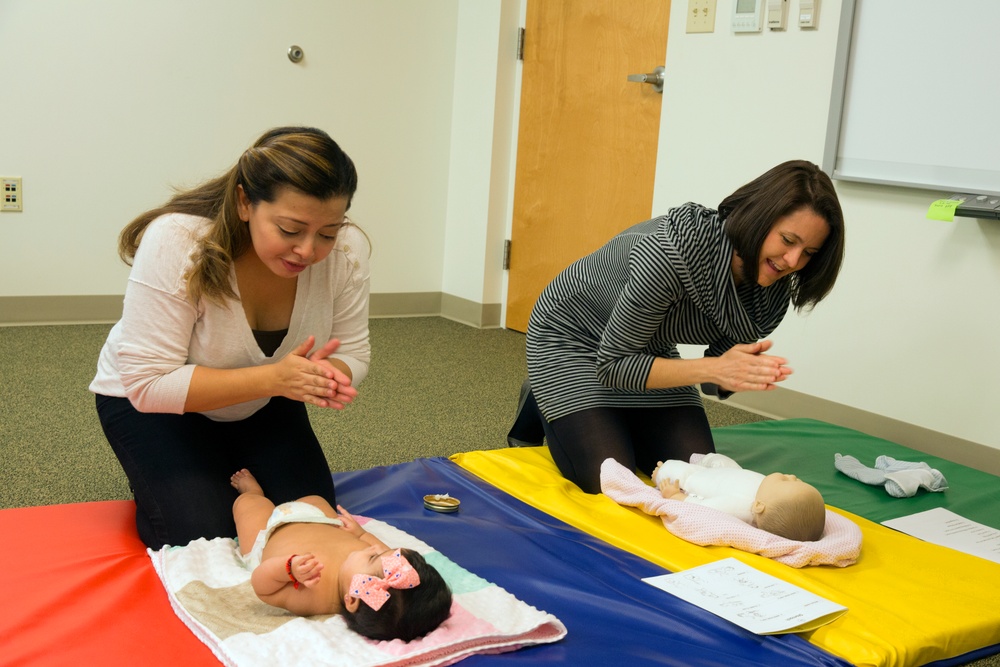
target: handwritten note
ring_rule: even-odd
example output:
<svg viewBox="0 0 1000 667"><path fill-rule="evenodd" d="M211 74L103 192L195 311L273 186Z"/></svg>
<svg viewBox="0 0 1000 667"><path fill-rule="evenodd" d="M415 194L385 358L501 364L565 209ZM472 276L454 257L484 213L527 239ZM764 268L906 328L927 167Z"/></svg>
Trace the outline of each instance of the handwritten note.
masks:
<svg viewBox="0 0 1000 667"><path fill-rule="evenodd" d="M643 581L685 600L759 635L776 634L810 631L834 620L847 611L846 607L815 595L799 587L755 569L734 558L727 558L715 562L676 573L643 579Z"/></svg>
<svg viewBox="0 0 1000 667"><path fill-rule="evenodd" d="M1000 563L1000 530L972 521L944 508L936 508L914 514L881 522L886 526L928 542L947 547L989 560Z"/></svg>
<svg viewBox="0 0 1000 667"><path fill-rule="evenodd" d="M933 202L929 208L927 215L927 219L946 221L950 222L954 220L955 213L959 205L963 203L961 200L941 199Z"/></svg>

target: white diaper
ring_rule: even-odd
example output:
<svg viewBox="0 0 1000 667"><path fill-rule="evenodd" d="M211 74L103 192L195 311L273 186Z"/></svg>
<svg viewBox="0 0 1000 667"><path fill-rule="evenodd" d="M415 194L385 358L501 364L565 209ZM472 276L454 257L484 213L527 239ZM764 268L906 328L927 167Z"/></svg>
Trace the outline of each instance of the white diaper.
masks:
<svg viewBox="0 0 1000 667"><path fill-rule="evenodd" d="M260 531L250 552L242 557L243 561L250 570L255 569L261 562L264 548L272 533L280 526L291 523L317 523L338 526L344 525L341 520L326 516L319 508L309 503L298 501L292 501L276 506L268 520L266 528Z"/></svg>

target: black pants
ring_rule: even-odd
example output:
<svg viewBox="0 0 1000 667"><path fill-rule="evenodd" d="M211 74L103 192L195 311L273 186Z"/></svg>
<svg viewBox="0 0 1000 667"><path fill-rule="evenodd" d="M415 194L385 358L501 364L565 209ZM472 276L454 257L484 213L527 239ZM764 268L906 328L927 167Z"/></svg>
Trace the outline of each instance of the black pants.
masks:
<svg viewBox="0 0 1000 667"><path fill-rule="evenodd" d="M550 422L542 419L547 443L552 457L563 475L589 493L600 493L600 467L605 459L612 458L628 468L651 474L657 463L669 459L688 461L692 453L710 453L715 451L710 428L704 409L698 406L681 406L665 408L594 408L573 413Z"/></svg>
<svg viewBox="0 0 1000 667"><path fill-rule="evenodd" d="M257 479L268 496L277 504L312 494L323 496L335 507L336 501L330 468L310 424L305 404L283 398L272 398L265 407L244 420L219 423L197 413L178 414L140 413L126 399L98 395L95 403L104 432L127 476L137 505L136 523L141 540L155 550L166 544L181 546L198 537L236 537L231 507L238 494L228 483L233 472L246 467Z"/></svg>

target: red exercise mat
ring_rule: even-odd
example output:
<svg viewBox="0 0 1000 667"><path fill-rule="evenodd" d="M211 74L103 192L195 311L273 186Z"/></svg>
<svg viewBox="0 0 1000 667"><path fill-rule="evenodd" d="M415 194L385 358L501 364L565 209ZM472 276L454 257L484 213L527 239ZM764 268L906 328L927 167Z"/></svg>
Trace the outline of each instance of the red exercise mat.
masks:
<svg viewBox="0 0 1000 667"><path fill-rule="evenodd" d="M4 542L0 555L0 660L5 666L58 667L69 665L134 666L219 666L214 654L176 617L135 528L135 504L129 501L106 501L0 510L0 534Z"/></svg>

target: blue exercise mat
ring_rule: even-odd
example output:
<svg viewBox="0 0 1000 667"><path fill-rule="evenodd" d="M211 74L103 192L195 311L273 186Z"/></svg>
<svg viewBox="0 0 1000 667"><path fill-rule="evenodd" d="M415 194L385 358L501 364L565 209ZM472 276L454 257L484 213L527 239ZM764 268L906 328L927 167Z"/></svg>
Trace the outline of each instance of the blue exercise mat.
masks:
<svg viewBox="0 0 1000 667"><path fill-rule="evenodd" d="M558 617L568 628L568 636L558 643L528 648L498 656L473 656L461 662L469 667L517 663L518 667L558 664L603 667L614 664L736 667L740 665L846 665L850 664L817 648L795 635L758 636L640 581L666 572L662 568L586 534L479 480L445 458L426 458L403 464L334 474L338 502L350 512L383 520L425 541L463 567L500 586L523 601ZM437 513L424 508L423 495L446 493L462 501L458 513Z"/></svg>

